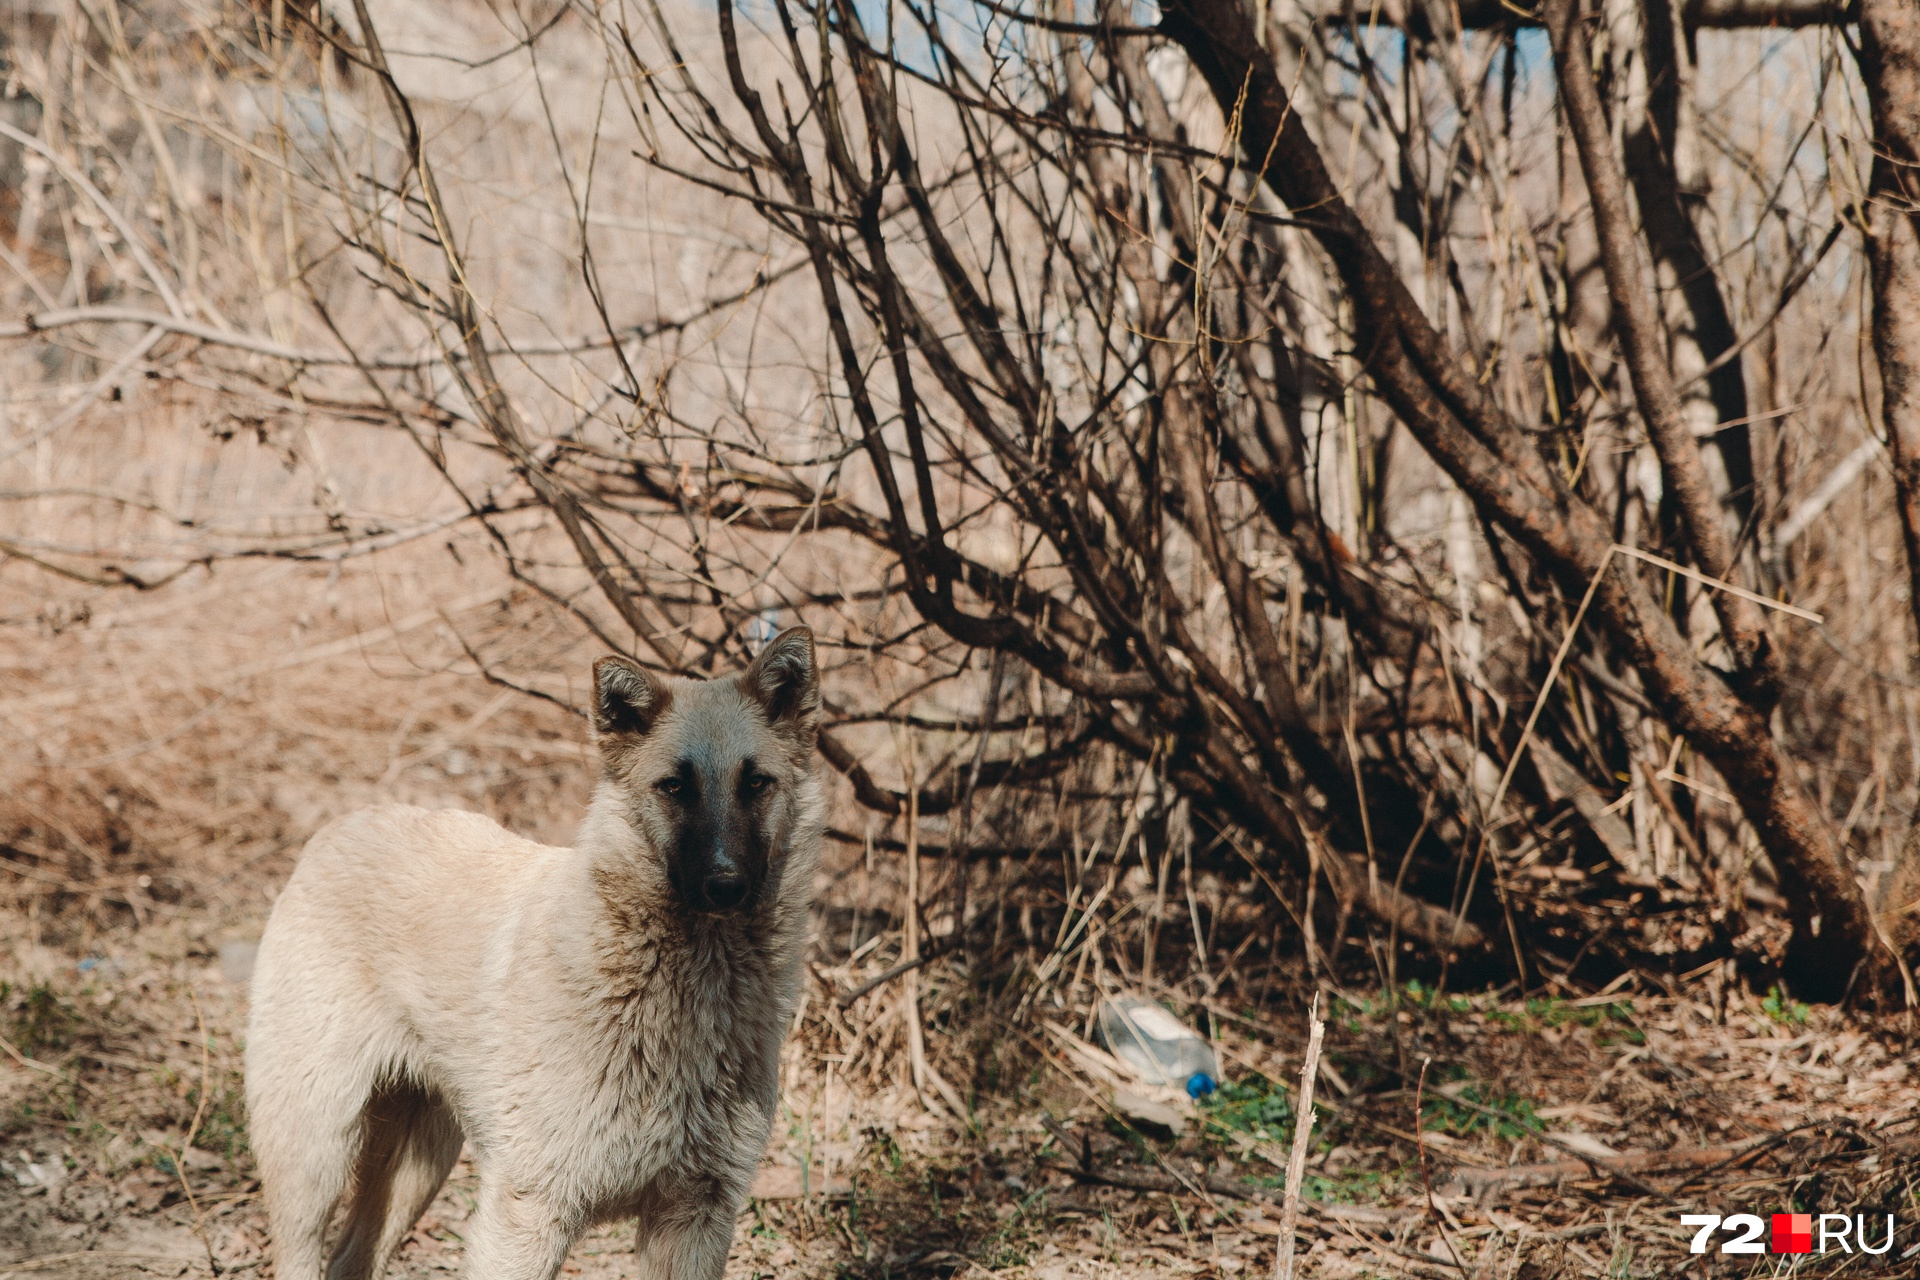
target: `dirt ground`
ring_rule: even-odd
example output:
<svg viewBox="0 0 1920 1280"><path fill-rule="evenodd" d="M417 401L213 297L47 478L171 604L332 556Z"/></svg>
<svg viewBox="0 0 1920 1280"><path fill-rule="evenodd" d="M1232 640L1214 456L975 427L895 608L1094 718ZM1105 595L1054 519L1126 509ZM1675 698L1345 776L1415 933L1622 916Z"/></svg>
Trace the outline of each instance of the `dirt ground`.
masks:
<svg viewBox="0 0 1920 1280"><path fill-rule="evenodd" d="M1160 929L1159 897L1139 866L1087 855L1074 914L1057 863L1007 864L973 945L856 997L901 956L901 856L832 841L819 882L804 1001L785 1053L781 1113L758 1195L740 1221L728 1276L1046 1280L1132 1275L1248 1277L1271 1273L1310 1002L1318 992L1328 1025L1297 1238L1301 1277L1578 1277L1920 1274L1920 1119L1909 1020L1806 1007L1723 965L1665 978L1626 976L1611 990L1456 991L1368 977L1379 940L1355 936L1338 977L1309 974L1286 906L1259 884L1203 874ZM272 1275L241 1103L246 956L306 835L334 814L377 798L480 809L541 840L564 841L584 802L592 765L572 717L461 674L462 628L498 628L547 654L538 616L500 602L408 612L403 603L458 586L424 573L419 581L341 579L234 575L94 619L78 638L49 627L0 651L9 722L35 745L0 760L0 1280ZM1116 987L1142 988L1215 1038L1226 1084L1198 1113L1145 1119L1086 1050L1095 1000ZM1681 1214L1866 1214L1870 1245L1892 1244L1886 1253L1724 1254L1725 1230L1694 1255ZM476 1175L463 1163L401 1252L395 1275L457 1274ZM634 1277L631 1224L613 1224L579 1242L567 1275ZM1190 955L1186 924L1205 911L1212 950ZM926 1031L920 1070L906 1033L909 996ZM566 650L546 658L558 673L584 671L591 654ZM314 600L310 626L285 623Z"/></svg>
<svg viewBox="0 0 1920 1280"><path fill-rule="evenodd" d="M1744 992L1715 971L1670 994L1623 989L1598 996L1503 1000L1494 994L1437 997L1416 983L1397 994L1335 993L1298 1240L1302 1275L1520 1278L1920 1273L1920 1130L1904 1029ZM961 1121L898 1068L876 1085L858 1057L901 1006L897 982L842 1011L832 997L882 966L816 941L807 1003L787 1052L782 1121L754 1200L740 1220L728 1276L947 1277L1243 1276L1271 1270L1303 1022L1299 1008L1213 1009L1229 1083L1179 1134L1135 1120L1057 1031L1073 1010L929 1037L929 1055L951 1072L971 1052L970 1114ZM246 1148L239 1065L247 996L238 975L265 901L91 937L83 955L20 937L7 955L0 1018L8 1043L0 1089L0 1279L273 1274ZM1887 1254L1691 1255L1680 1214L1796 1212L1868 1213L1867 1242L1878 1246L1892 1211L1896 1234ZM474 1203L475 1173L465 1160L402 1250L394 1274L412 1278L459 1271L462 1228ZM635 1275L631 1224L611 1224L580 1241L564 1274L607 1278ZM966 979L951 965L919 989L930 1008Z"/></svg>

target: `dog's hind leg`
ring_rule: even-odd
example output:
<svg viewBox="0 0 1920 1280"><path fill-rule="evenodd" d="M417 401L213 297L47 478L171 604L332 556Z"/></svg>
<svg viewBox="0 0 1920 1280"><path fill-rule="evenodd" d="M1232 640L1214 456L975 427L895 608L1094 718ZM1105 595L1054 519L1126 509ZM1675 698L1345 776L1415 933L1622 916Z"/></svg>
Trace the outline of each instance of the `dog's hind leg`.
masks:
<svg viewBox="0 0 1920 1280"><path fill-rule="evenodd" d="M347 1186L362 1132L355 1119L361 1108L360 1099L347 1092L324 1090L318 1074L274 1071L270 1062L249 1075L249 1103L252 1115L251 1140L263 1186L273 1244L276 1280L322 1280L325 1238L330 1221Z"/></svg>
<svg viewBox="0 0 1920 1280"><path fill-rule="evenodd" d="M378 1089L364 1111L365 1138L355 1163L354 1180L343 1233L328 1269L328 1280L376 1280L443 1183L460 1150L464 1138L451 1111L438 1096L412 1083L393 1083Z"/></svg>
<svg viewBox="0 0 1920 1280"><path fill-rule="evenodd" d="M282 1163L282 1173L263 1178L275 1266L274 1275L282 1280L322 1280L325 1237L330 1218L346 1181L345 1172L351 1152L342 1150L336 1161L330 1152L315 1149L307 1158L314 1162L307 1171L297 1171ZM325 1166L338 1163L338 1176ZM258 1161L263 1170L271 1167L266 1160Z"/></svg>
<svg viewBox="0 0 1920 1280"><path fill-rule="evenodd" d="M550 1280L561 1270L579 1227L567 1221L555 1205L542 1196L518 1191L482 1163L479 1202L469 1228L466 1257L466 1280Z"/></svg>

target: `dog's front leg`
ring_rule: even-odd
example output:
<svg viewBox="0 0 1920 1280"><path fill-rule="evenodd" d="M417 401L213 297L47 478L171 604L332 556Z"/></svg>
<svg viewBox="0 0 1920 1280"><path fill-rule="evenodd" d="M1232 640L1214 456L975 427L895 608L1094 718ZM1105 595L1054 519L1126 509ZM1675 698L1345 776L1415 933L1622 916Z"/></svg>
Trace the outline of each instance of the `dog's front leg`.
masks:
<svg viewBox="0 0 1920 1280"><path fill-rule="evenodd" d="M514 1190L499 1178L488 1178L483 1172L479 1200L467 1240L467 1280L551 1280L560 1270L578 1231L546 1197Z"/></svg>

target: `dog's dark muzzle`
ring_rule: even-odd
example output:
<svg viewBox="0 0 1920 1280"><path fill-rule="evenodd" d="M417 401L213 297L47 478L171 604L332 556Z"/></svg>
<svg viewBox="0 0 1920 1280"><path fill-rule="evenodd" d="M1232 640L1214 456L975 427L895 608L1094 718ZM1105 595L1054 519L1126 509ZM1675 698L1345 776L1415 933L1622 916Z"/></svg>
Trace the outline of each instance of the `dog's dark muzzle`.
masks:
<svg viewBox="0 0 1920 1280"><path fill-rule="evenodd" d="M701 886L701 893L706 909L714 911L732 911L744 905L749 895L750 886L746 877L738 872L708 874Z"/></svg>
<svg viewBox="0 0 1920 1280"><path fill-rule="evenodd" d="M708 803L688 814L686 825L681 829L673 878L684 905L694 911L708 913L734 912L749 907L757 894L763 861L757 857L757 839L751 816L722 796L713 796Z"/></svg>
<svg viewBox="0 0 1920 1280"><path fill-rule="evenodd" d="M754 884L746 868L723 847L710 850L686 879L692 906L703 912L730 912L746 907L753 896Z"/></svg>

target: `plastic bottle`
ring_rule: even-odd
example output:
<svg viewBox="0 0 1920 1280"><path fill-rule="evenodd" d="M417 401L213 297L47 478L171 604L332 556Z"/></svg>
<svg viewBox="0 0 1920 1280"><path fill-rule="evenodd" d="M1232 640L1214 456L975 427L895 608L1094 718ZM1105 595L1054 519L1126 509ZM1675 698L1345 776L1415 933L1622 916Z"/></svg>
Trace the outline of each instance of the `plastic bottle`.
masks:
<svg viewBox="0 0 1920 1280"><path fill-rule="evenodd" d="M1125 993L1102 1001L1096 1018L1102 1040L1108 1050L1136 1071L1146 1083L1183 1088L1195 1100L1213 1092L1219 1077L1218 1060L1208 1040L1152 1000Z"/></svg>

